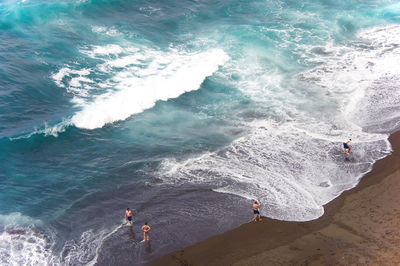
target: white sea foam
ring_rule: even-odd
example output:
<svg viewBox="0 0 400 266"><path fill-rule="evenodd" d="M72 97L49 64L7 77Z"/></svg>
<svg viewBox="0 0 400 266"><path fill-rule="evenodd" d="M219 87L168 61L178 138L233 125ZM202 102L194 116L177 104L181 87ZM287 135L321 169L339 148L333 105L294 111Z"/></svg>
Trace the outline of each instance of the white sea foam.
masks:
<svg viewBox="0 0 400 266"><path fill-rule="evenodd" d="M36 228L42 224L42 222L23 215L20 213L13 213L6 215L0 215L0 264L16 266L23 265L30 265L34 266L38 265L94 265L97 261L100 251L105 240L114 234L125 225L122 224L115 227L111 230L104 229L96 232L92 230L84 231L78 241L70 240L65 242L61 251L59 254L55 254L53 249L56 239L53 232L49 231L44 232Z"/></svg>
<svg viewBox="0 0 400 266"><path fill-rule="evenodd" d="M56 136L72 124L80 128L93 129L101 127L108 123L124 120L133 115L141 112L154 106L157 101L175 98L186 92L199 89L203 81L210 76L230 59L222 49L213 49L201 52L181 52L171 48L168 53L141 47L132 47L124 48L118 45L111 44L104 46L95 46L82 48L80 52L102 62L92 69L76 66L67 65L51 76L57 85L66 89L72 96L71 102L81 110L71 117L53 126L49 126L45 123L44 127L36 129L30 134L17 137L12 139L29 137L35 134L40 134ZM107 75L107 79L91 78L97 75ZM101 31L104 29L93 29Z"/></svg>
<svg viewBox="0 0 400 266"><path fill-rule="evenodd" d="M236 86L255 101L261 103L269 109L265 119L254 119L250 122L242 121L246 127L250 128L249 133L222 150L182 161L165 159L159 172L166 182L197 182L210 185L218 192L229 193L250 199L258 199L263 205L262 214L271 217L286 220L304 221L316 218L323 214L323 206L346 190L355 186L363 175L370 170L375 161L390 154L391 146L387 139L388 133L399 126L399 95L398 90L400 70L397 63L400 59L400 26L383 28L376 28L360 33L359 40L351 46L336 46L330 42L326 48L322 65L289 78L276 69L266 68L260 59L263 55L252 55L242 60L237 66L233 63L226 66L227 71L241 77L236 81ZM350 136L353 140L353 150L351 159L347 162L343 156L342 142Z"/></svg>
<svg viewBox="0 0 400 266"><path fill-rule="evenodd" d="M34 135L40 135L58 137L59 132L60 133L65 132L67 127L72 125L71 121L67 119L64 119L63 121L57 124L51 126L50 127L46 121L43 125L44 126L35 128L33 131L27 134L23 134L19 136L9 138L11 139L9 140L16 140L20 139L29 138Z"/></svg>
<svg viewBox="0 0 400 266"><path fill-rule="evenodd" d="M20 213L12 213L7 215L0 215L0 264L3 265L58 265L57 260L52 253L52 246L54 242L51 234L45 234L36 229L35 226L40 225L40 221L24 216Z"/></svg>
<svg viewBox="0 0 400 266"><path fill-rule="evenodd" d="M357 161L351 165L343 164L341 142L329 141L322 139L317 139L303 132L297 130L291 125L264 122L262 127L259 122L246 137L241 138L228 147L220 151L207 154L181 162L165 160L163 164L162 175L166 181L177 182L191 182L208 183L214 187L217 192L231 193L250 199L256 199L263 203L264 207L262 213L270 217L286 220L304 221L316 218L323 214L322 205L328 202L337 196L344 190L353 187L358 181L361 175L369 170L372 162L377 159L387 155L390 150L390 145L384 138L367 144L354 143L357 149L353 154ZM374 157L366 157L367 153Z"/></svg>
<svg viewBox="0 0 400 266"><path fill-rule="evenodd" d="M45 235L31 228L14 227L0 233L0 264L5 265L44 265L55 265L53 256L52 255L51 247L52 241Z"/></svg>
<svg viewBox="0 0 400 266"><path fill-rule="evenodd" d="M77 241L71 240L66 242L61 252L59 257L63 265L75 265L79 264L90 265L95 265L97 262L98 256L104 242L107 239L115 233L125 225L121 224L122 225L117 226L112 230L102 230L99 232L95 232L92 230L85 231L81 236L81 238Z"/></svg>
<svg viewBox="0 0 400 266"><path fill-rule="evenodd" d="M225 52L220 49L212 49L207 51L194 53L181 52L172 49L168 52L132 47L126 48L116 45L84 47L81 52L93 58L104 61L93 69L74 69L69 66L62 68L51 76L58 86L63 87L74 96L72 102L83 109L71 117L71 123L80 128L92 129L101 127L108 123L124 120L134 114L139 113L154 106L157 101L175 98L185 92L197 90L206 77L211 75L229 59ZM108 79L95 81L88 76L92 73L112 75ZM97 90L104 92L98 96L92 97L90 90ZM104 30L96 28L96 32Z"/></svg>
<svg viewBox="0 0 400 266"><path fill-rule="evenodd" d="M314 80L314 84L321 88L325 88L328 93L336 98L343 115L353 125L379 132L389 132L398 129L399 124L394 122L400 118L400 95L397 89L399 83L400 67L398 63L400 59L400 27L396 25L382 28L374 28L361 32L358 36L361 41L356 43L351 47L336 47L336 50L342 52L331 55L329 58L329 62L320 67L311 70L303 74L303 77L308 80ZM389 121L393 123L384 123ZM384 129L381 125L385 125Z"/></svg>
<svg viewBox="0 0 400 266"><path fill-rule="evenodd" d="M229 59L225 52L220 49L212 49L207 51L194 53L181 52L171 49L168 53L152 50L139 50L135 48L124 49L116 45L109 45L104 47L95 47L81 51L94 58L102 59L105 63L99 64L95 70L63 68L52 76L57 85L64 87L74 95L73 102L80 105L82 109L71 118L71 122L76 126L81 128L92 129L101 127L108 123L127 119L131 115L139 113L154 106L157 101L175 98L184 93L199 89L204 79L212 74ZM96 83L88 77L92 71L112 75L109 79ZM107 90L93 99L89 97L87 90L94 87ZM109 58L110 53L115 56L114 60Z"/></svg>
<svg viewBox="0 0 400 266"><path fill-rule="evenodd" d="M86 49L82 49L81 51L86 54L93 58L96 58L97 56L112 55L116 55L120 54L124 52L124 50L121 46L114 44L108 44L110 45L102 46L95 46L89 47Z"/></svg>
<svg viewBox="0 0 400 266"><path fill-rule="evenodd" d="M53 74L52 77L56 84L61 87L65 87L67 90L69 92L76 96L83 98L88 96L88 90L86 84L90 84L95 82L86 76L90 75L90 69L85 69L75 70L68 67L63 67L58 72Z"/></svg>
<svg viewBox="0 0 400 266"><path fill-rule="evenodd" d="M114 28L109 28L101 26L93 26L92 29L92 31L96 33L103 34L110 36L117 36L122 34L116 29Z"/></svg>

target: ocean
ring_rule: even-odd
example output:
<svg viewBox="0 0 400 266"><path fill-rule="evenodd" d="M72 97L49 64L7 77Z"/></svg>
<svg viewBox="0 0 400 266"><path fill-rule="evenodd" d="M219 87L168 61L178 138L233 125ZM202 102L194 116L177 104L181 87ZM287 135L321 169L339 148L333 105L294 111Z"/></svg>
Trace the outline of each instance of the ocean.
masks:
<svg viewBox="0 0 400 266"><path fill-rule="evenodd" d="M400 2L387 0L345 0L295 1L252 0L198 1L46 0L1 0L0 5L0 265L142 265L164 254L187 246L250 221L252 200L260 201L262 215L279 220L306 221L323 216L323 206L346 190L353 188L378 160L393 152L387 136L400 129ZM141 227L146 220L151 227L151 242L142 244ZM131 228L123 218L127 206L133 210L134 222ZM343 154L343 142L350 138L354 146L348 158Z"/></svg>

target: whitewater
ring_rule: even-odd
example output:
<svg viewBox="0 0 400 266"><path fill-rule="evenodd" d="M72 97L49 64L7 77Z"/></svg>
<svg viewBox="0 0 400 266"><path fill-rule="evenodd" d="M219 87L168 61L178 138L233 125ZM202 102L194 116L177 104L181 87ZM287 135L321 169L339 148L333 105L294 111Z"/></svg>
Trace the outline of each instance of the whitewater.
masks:
<svg viewBox="0 0 400 266"><path fill-rule="evenodd" d="M400 128L400 35L399 4L392 1L304 1L300 3L289 1L193 1L189 2L135 1L61 1L28 0L0 2L0 264L5 265L141 265L164 254L233 228L250 220L249 205L253 199L261 202L261 215L285 221L309 221L324 215L324 205L355 186L377 161L393 152L387 137ZM147 220L153 229L151 246L141 244L140 225ZM127 206L134 210L134 227L128 227L122 217ZM350 158L343 156L342 143L349 138L354 141Z"/></svg>

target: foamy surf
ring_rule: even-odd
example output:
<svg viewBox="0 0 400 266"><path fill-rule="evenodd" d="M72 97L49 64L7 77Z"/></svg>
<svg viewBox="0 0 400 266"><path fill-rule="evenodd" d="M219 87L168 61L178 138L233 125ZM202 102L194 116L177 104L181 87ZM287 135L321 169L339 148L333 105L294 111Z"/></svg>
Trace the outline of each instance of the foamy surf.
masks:
<svg viewBox="0 0 400 266"><path fill-rule="evenodd" d="M77 241L71 240L66 242L62 250L60 255L60 259L63 265L73 265L80 264L91 265L95 265L97 261L103 242L109 237L119 230L124 225L119 225L112 230L108 232L105 229L99 232L95 232L92 230L85 231L81 236L81 238Z"/></svg>
<svg viewBox="0 0 400 266"><path fill-rule="evenodd" d="M53 249L56 241L56 237L53 232L49 231L44 232L37 228L42 224L41 221L33 219L20 213L12 213L8 215L0 215L0 264L16 266L19 265L30 265L34 266L47 265L95 265L104 241L124 227L124 223L116 226L111 230L104 229L97 232L90 230L83 232L79 240L69 240L65 242L60 253L56 254Z"/></svg>
<svg viewBox="0 0 400 266"><path fill-rule="evenodd" d="M398 25L385 28L374 28L358 34L363 46L358 39L354 45L349 47L335 46L329 43L326 49L332 51L324 57L325 64L298 74L289 79L274 69L266 69L256 60L251 62L246 58L240 62L241 68L231 65L225 67L241 77L234 85L250 96L254 101L268 107L269 114L264 119L256 118L241 120L242 126L248 129L248 134L221 150L185 160L165 159L159 173L166 182L195 182L211 185L216 192L228 193L251 199L256 199L263 204L262 214L276 219L296 221L305 221L321 217L324 205L357 184L362 176L371 170L373 163L391 153L391 147L387 133L398 128L399 98L397 91L400 69L393 63L400 60L400 51L396 43L400 43ZM342 142L349 137L353 139L353 150L350 161L343 157ZM387 114L384 118L378 114L383 112ZM300 93L308 96L298 98Z"/></svg>
<svg viewBox="0 0 400 266"><path fill-rule="evenodd" d="M58 265L56 257L53 256L52 249L54 242L53 236L42 232L36 229L36 226L41 224L41 222L26 216L24 216L20 213L13 213L6 215L0 215L0 265L30 265L34 266L45 265Z"/></svg>
<svg viewBox="0 0 400 266"><path fill-rule="evenodd" d="M233 194L250 199L256 199L263 204L262 215L283 220L305 221L315 219L323 214L323 205L340 195L342 191L352 188L357 184L360 177L371 169L372 163L390 153L390 145L385 138L371 142L354 144L357 150L353 152L356 162L351 165L345 164L342 154L341 143L332 140L316 139L299 130L295 130L291 125L278 125L274 123L263 122L264 126L254 126L248 135L236 141L226 148L217 152L207 154L180 162L165 160L160 171L165 182L190 182L213 185L214 191Z"/></svg>
<svg viewBox="0 0 400 266"><path fill-rule="evenodd" d="M81 108L71 119L72 124L80 128L93 129L102 127L106 124L124 120L133 115L153 107L157 101L165 101L179 96L183 93L199 89L204 80L218 70L230 58L222 49L212 49L207 51L191 53L178 51L172 49L168 52L130 48L122 48L116 45L110 45L103 47L94 47L90 49L83 49L82 52L93 58L105 61L94 69L90 70L85 69L73 70L67 67L63 68L52 76L57 85L64 87L74 96L73 102ZM94 82L89 76L93 72L112 74L111 78L101 81ZM104 93L91 98L87 92L96 86L98 90L105 89ZM109 59L111 53L115 59Z"/></svg>
<svg viewBox="0 0 400 266"><path fill-rule="evenodd" d="M354 128L359 127L371 132L392 132L399 129L400 107L400 95L397 88L400 81L400 68L398 62L400 58L400 27L394 24L393 26L372 28L361 32L357 35L358 39L348 47L330 46L332 52L326 59L326 63L321 66L301 74L300 79L311 80L313 84L326 91L330 96L335 98L343 116L342 120L348 120L347 126Z"/></svg>

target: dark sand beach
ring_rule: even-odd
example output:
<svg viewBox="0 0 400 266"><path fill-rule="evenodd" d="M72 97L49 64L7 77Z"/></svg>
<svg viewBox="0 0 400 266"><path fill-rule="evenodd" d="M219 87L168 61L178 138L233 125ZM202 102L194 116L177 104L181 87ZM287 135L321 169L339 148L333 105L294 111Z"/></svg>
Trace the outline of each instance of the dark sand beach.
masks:
<svg viewBox="0 0 400 266"><path fill-rule="evenodd" d="M356 187L343 193L336 199L325 205L325 214L317 220L306 222L287 222L264 218L262 222L248 223L228 232L213 237L189 247L166 255L150 263L152 265L400 265L400 181L400 131L389 137L394 151L391 155L375 163L372 171L363 177Z"/></svg>

